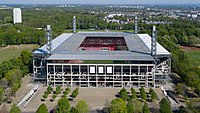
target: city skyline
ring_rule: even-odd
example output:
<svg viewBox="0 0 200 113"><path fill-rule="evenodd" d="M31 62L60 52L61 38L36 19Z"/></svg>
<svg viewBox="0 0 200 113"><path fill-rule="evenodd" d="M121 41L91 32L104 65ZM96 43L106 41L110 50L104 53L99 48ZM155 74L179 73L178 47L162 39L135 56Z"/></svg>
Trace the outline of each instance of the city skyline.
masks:
<svg viewBox="0 0 200 113"><path fill-rule="evenodd" d="M120 0L55 0L57 1L53 0L24 0L1 0L0 3L1 4L200 4L200 1L196 0L192 0L188 1L184 0L175 0L177 1L171 0L139 0L141 1L135 0L122 0L124 1Z"/></svg>

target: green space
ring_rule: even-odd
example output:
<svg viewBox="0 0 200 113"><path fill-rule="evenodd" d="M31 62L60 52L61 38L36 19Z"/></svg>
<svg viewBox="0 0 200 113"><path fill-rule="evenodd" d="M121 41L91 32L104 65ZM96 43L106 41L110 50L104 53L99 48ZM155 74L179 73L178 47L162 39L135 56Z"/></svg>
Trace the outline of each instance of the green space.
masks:
<svg viewBox="0 0 200 113"><path fill-rule="evenodd" d="M186 53L188 56L192 64L192 65L196 66L200 66L200 50L189 50L191 51L187 51Z"/></svg>
<svg viewBox="0 0 200 113"><path fill-rule="evenodd" d="M21 51L25 50L29 50L27 51L32 52L32 50L38 48L39 46L40 45L32 44L28 44L26 45L18 45L3 47L0 48L0 64L4 61L9 61L10 59L17 58L20 56L21 52Z"/></svg>

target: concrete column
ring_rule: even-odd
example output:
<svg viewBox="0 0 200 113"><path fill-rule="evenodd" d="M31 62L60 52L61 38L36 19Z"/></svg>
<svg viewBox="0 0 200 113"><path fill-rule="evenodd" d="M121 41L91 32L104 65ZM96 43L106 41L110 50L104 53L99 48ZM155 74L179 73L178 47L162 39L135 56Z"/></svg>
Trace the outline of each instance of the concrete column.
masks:
<svg viewBox="0 0 200 113"><path fill-rule="evenodd" d="M70 69L71 73L70 72L71 76L71 88L72 86L73 79L72 74L72 65L70 65Z"/></svg>
<svg viewBox="0 0 200 113"><path fill-rule="evenodd" d="M62 81L63 79L62 85L64 88L64 79L65 81L63 70L63 64L62 66L62 75L61 73L62 77Z"/></svg>
<svg viewBox="0 0 200 113"><path fill-rule="evenodd" d="M49 83L48 80L49 82L48 78L49 79L48 77L49 75L48 70L48 64L47 67L45 68L47 68L46 72L47 76L47 81L46 79L47 85L48 87Z"/></svg>
<svg viewBox="0 0 200 113"><path fill-rule="evenodd" d="M55 86L55 74L56 76L55 69L55 65L53 65L54 71L54 88Z"/></svg>

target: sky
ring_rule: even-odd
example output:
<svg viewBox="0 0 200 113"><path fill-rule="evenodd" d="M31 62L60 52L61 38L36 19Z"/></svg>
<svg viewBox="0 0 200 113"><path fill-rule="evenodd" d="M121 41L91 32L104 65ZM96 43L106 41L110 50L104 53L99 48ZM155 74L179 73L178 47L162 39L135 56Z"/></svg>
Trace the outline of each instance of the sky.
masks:
<svg viewBox="0 0 200 113"><path fill-rule="evenodd" d="M0 4L200 4L200 0L0 0Z"/></svg>

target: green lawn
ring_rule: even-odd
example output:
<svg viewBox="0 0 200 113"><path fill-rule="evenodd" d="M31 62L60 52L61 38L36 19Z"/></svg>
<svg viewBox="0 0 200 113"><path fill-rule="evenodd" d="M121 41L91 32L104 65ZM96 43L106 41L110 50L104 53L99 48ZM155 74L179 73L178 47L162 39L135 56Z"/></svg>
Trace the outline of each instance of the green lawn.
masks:
<svg viewBox="0 0 200 113"><path fill-rule="evenodd" d="M200 66L200 50L191 50L186 52L188 56L192 62L193 65L196 66Z"/></svg>
<svg viewBox="0 0 200 113"><path fill-rule="evenodd" d="M11 46L3 47L0 48L0 64L4 61L8 61L13 58L16 58L20 56L22 50L26 50L31 51L34 49L39 47L39 45L33 44L29 44L25 45L15 45Z"/></svg>

